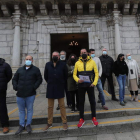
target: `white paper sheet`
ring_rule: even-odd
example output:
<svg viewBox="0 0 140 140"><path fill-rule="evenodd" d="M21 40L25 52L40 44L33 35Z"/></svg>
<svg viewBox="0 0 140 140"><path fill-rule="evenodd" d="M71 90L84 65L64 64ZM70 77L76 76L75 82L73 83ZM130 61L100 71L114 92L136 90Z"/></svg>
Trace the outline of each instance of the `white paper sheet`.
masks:
<svg viewBox="0 0 140 140"><path fill-rule="evenodd" d="M79 75L80 80L83 80L85 82L89 82L90 83L91 82L89 78L89 76L87 76Z"/></svg>

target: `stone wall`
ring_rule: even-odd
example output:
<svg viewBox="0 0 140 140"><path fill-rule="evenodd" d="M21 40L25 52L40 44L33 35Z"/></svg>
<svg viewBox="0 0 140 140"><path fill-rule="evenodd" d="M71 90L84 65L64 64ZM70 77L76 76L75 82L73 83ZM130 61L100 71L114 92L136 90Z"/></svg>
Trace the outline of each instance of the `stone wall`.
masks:
<svg viewBox="0 0 140 140"><path fill-rule="evenodd" d="M62 19L60 16L52 16L54 17L44 16L46 17L39 16L35 18L26 18L26 22L21 23L21 66L24 65L24 60L26 55L32 55L34 59L34 65L40 68L43 77L44 73L44 69L46 62L50 61L51 54L51 50L50 33L79 33L88 32L89 38L89 48L96 48L96 56L100 56L102 52L101 50L103 46L108 49L109 55L115 59L115 50L114 39L115 33L113 24L110 26L107 25L107 21L105 16L101 17L95 16L96 17L90 16L81 16L73 17L76 23L66 23L66 17ZM120 27L121 39L122 47L122 51L124 54L131 53L133 58L137 60L140 66L140 34L139 29L136 22L136 16L123 16L123 23ZM0 57L4 58L10 65L12 65L11 61L12 57L12 50L14 31L12 19L4 19L0 19ZM46 89L46 84L44 80L43 83L38 90L38 92L45 93ZM15 95L15 93L12 89L11 82L9 85L8 95Z"/></svg>

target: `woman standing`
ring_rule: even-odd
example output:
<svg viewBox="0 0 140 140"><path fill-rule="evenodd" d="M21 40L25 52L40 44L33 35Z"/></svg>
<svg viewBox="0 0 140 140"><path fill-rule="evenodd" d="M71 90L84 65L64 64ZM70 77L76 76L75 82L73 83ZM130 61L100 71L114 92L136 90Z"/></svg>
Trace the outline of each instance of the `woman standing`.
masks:
<svg viewBox="0 0 140 140"><path fill-rule="evenodd" d="M75 94L76 96L76 104L77 102L76 107L78 111L79 109L78 104L79 106L78 100L79 102L78 97L78 92L77 85L74 79L73 78L73 72L75 64L77 60L76 55L72 54L71 54L68 60L68 65L67 63L68 71L68 78L67 82L68 86L68 92L70 92L72 104L72 107L71 112L74 113L75 111Z"/></svg>
<svg viewBox="0 0 140 140"><path fill-rule="evenodd" d="M114 64L114 71L115 75L117 78L117 79L119 86L119 95L120 105L125 106L126 101L124 101L125 91L126 77L128 74L128 67L125 61L124 60L124 54L119 54L117 59Z"/></svg>
<svg viewBox="0 0 140 140"><path fill-rule="evenodd" d="M126 57L127 58L126 62L128 66L129 71L128 76L128 88L131 94L131 101L135 100L137 103L138 99L138 91L139 77L140 73L139 75L139 67L136 61L137 60L132 59L131 54L127 54ZM134 91L135 93L135 98L134 95Z"/></svg>

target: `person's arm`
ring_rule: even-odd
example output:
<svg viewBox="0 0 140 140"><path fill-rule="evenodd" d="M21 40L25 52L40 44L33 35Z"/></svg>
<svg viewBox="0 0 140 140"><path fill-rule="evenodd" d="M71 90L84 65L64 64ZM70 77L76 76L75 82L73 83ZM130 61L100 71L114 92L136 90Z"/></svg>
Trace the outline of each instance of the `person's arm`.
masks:
<svg viewBox="0 0 140 140"><path fill-rule="evenodd" d="M12 70L9 64L6 63L6 71L5 71L7 79L7 84L12 78Z"/></svg>
<svg viewBox="0 0 140 140"><path fill-rule="evenodd" d="M44 78L47 83L48 80L48 71L47 64L45 65L44 74Z"/></svg>
<svg viewBox="0 0 140 140"><path fill-rule="evenodd" d="M38 67L36 74L37 79L34 86L35 90L39 87L43 80L42 77L41 73Z"/></svg>
<svg viewBox="0 0 140 140"><path fill-rule="evenodd" d="M17 87L19 78L19 74L18 71L19 71L18 69L14 75L13 79L12 80L13 89L16 91L17 91Z"/></svg>
<svg viewBox="0 0 140 140"><path fill-rule="evenodd" d="M68 73L68 77L73 75L73 71L69 69L69 66L67 64Z"/></svg>
<svg viewBox="0 0 140 140"><path fill-rule="evenodd" d="M114 62L113 71L114 74L117 75L117 72L116 74L117 70L117 66L116 62Z"/></svg>
<svg viewBox="0 0 140 140"><path fill-rule="evenodd" d="M78 66L77 68L77 63L76 63L74 68L73 75L74 80L78 83L79 79L80 80L77 76Z"/></svg>
<svg viewBox="0 0 140 140"><path fill-rule="evenodd" d="M114 62L113 58L111 58L112 60L112 72L113 74L114 66Z"/></svg>
<svg viewBox="0 0 140 140"><path fill-rule="evenodd" d="M99 71L98 69L99 73L99 77L103 76L102 75L102 67L100 59L98 59L98 64L99 62L98 66L99 64Z"/></svg>
<svg viewBox="0 0 140 140"><path fill-rule="evenodd" d="M94 82L92 83L95 87L97 85L99 77L99 75L96 63L93 61L93 67L95 75Z"/></svg>

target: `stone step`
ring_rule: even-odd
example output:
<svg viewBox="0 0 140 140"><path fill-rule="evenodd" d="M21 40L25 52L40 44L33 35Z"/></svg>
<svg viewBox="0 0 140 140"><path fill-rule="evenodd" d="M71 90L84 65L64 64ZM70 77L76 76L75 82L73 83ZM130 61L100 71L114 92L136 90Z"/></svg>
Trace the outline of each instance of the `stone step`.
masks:
<svg viewBox="0 0 140 140"><path fill-rule="evenodd" d="M98 119L109 118L120 117L127 116L140 115L140 108L122 108L118 109L104 110L97 111L97 117ZM45 124L47 123L47 115L41 115L39 116L33 116L33 120L32 125ZM79 113L77 112L75 113L67 113L67 118L68 122L78 121L79 119ZM19 124L19 118L15 117L17 118L10 118L10 126L18 126ZM59 114L54 114L53 122L55 123L60 122L61 122L61 115ZM86 112L85 113L85 120L87 120L91 119L91 113L92 112L88 111Z"/></svg>
<svg viewBox="0 0 140 140"><path fill-rule="evenodd" d="M3 134L1 130L0 131L0 140L4 140L8 139L13 140L42 140L50 138L55 138L72 137L85 136L101 134L107 134L120 133L133 131L138 130L140 130L140 115L134 115L136 116L120 117L110 118L98 119L99 124L96 128L92 123L91 120L87 120L85 121L85 125L81 128L77 128L77 125L78 121L68 122L69 129L66 131L64 131L62 127L62 123L54 123L52 128L50 129L46 132L43 131L43 129L46 125L47 124L36 125L32 125L32 130L33 128L32 134L27 134L26 130L21 134L17 136L14 135L18 127L12 127L10 128L10 132L7 134Z"/></svg>

